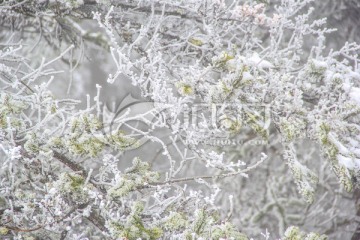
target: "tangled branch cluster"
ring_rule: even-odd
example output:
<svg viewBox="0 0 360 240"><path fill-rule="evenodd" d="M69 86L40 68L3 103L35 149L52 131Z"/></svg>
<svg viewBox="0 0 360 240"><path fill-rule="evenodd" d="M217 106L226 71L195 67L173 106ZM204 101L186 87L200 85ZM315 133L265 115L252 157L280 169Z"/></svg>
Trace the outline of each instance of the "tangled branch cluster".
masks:
<svg viewBox="0 0 360 240"><path fill-rule="evenodd" d="M0 158L0 235L6 239L165 239L247 239L251 237L270 239L269 234L260 235L267 227L273 235L289 239L327 239L322 233L338 237L334 226L347 226L351 221L345 212L341 217L335 206L329 207L322 204L331 190L335 200L359 187L360 171L359 132L360 94L358 61L359 44L348 43L338 50L326 51L326 34L334 31L325 27L325 19L312 21L310 17L314 10L310 5L312 1L282 0L270 4L252 1L196 0L177 1L165 0L113 1L109 0L13 1L0 2L0 87L0 148L3 153ZM97 84L97 96L86 95L86 105L73 98L58 98L52 86L57 84L70 92L76 72L95 48L113 61L105 63L107 85L121 88L130 83L140 90L142 96L122 108L108 108L100 96L108 94ZM312 222L311 215L327 210L318 223ZM336 175L341 189L333 193L338 186L331 183ZM68 72L68 87L64 82L62 70ZM146 108L133 108L146 101ZM307 234L292 225L303 227ZM302 198L298 198L295 188Z"/></svg>

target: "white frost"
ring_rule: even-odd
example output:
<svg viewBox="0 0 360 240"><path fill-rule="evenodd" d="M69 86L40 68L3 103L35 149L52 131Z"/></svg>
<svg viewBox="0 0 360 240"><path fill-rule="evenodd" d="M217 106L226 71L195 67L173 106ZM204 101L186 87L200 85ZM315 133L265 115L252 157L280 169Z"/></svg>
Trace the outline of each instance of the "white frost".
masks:
<svg viewBox="0 0 360 240"><path fill-rule="evenodd" d="M344 83L343 83L342 87L345 92L347 92L351 100L360 105L360 88L356 87L354 87L350 84L348 80Z"/></svg>
<svg viewBox="0 0 360 240"><path fill-rule="evenodd" d="M260 58L258 54L257 53L253 53L253 55L247 60L250 65L263 69L264 68L272 68L273 66L274 65L270 63L270 62Z"/></svg>
<svg viewBox="0 0 360 240"><path fill-rule="evenodd" d="M348 157L342 156L344 155L339 154L338 156L337 154L337 158L339 162L339 164L340 164L344 166L348 169L351 170L355 168L355 165L352 159Z"/></svg>

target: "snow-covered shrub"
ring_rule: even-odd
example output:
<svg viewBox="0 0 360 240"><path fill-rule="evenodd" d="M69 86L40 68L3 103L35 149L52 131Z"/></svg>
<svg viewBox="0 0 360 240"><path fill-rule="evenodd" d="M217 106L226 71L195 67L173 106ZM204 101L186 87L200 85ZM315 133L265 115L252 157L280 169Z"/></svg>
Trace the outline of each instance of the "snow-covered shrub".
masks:
<svg viewBox="0 0 360 240"><path fill-rule="evenodd" d="M353 42L327 54L325 42L327 34L334 30L324 28L325 19L311 21L311 0L285 0L271 2L210 0L174 1L169 0L115 1L7 1L0 4L1 20L0 78L1 82L0 119L1 160L0 203L1 224L0 233L6 239L34 239L46 236L55 239L234 239L262 238L261 233L269 229L273 237L288 239L327 239L322 233L339 237L355 217L337 206L337 201L346 202L344 190L350 192L359 186L360 169L359 134L360 91L357 53L360 47ZM102 101L102 96L110 94L96 84L96 96L87 94L85 104L68 95L75 84L75 78L92 71L81 66L93 52L103 54L111 60L101 65L108 74L106 86L128 89L129 82L141 91L138 97L122 99L120 106ZM306 234L291 225L298 225L310 234ZM341 189L332 182L336 175Z"/></svg>

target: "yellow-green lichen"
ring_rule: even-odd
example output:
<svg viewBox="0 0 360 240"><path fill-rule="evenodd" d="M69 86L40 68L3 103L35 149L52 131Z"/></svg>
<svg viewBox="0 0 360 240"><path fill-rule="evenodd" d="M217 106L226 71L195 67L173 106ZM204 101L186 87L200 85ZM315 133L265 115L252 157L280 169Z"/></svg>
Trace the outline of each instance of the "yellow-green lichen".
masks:
<svg viewBox="0 0 360 240"><path fill-rule="evenodd" d="M5 227L0 227L0 235L7 235L9 233L9 229Z"/></svg>
<svg viewBox="0 0 360 240"><path fill-rule="evenodd" d="M307 234L301 231L300 230L298 227L292 226L288 228L287 229L284 234L284 238L283 236L282 240L326 240L328 239L326 235L321 235L317 233L313 233L313 232Z"/></svg>
<svg viewBox="0 0 360 240"><path fill-rule="evenodd" d="M204 44L203 41L199 40L201 39L194 38L190 38L189 41L190 43L196 46L202 46Z"/></svg>

